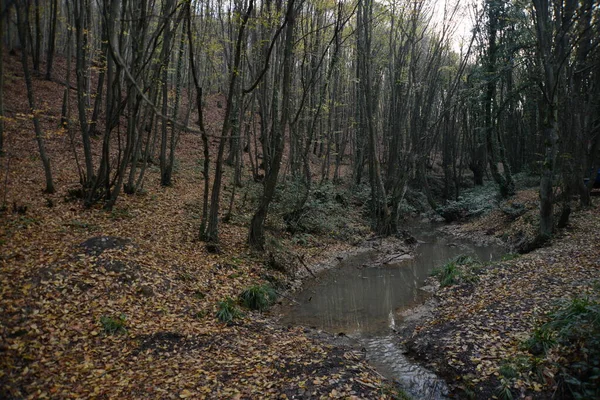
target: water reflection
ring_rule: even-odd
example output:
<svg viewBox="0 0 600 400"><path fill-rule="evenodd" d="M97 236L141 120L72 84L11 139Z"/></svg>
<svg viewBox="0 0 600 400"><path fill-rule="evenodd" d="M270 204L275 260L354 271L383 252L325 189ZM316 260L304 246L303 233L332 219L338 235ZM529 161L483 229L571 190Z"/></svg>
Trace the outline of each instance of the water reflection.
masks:
<svg viewBox="0 0 600 400"><path fill-rule="evenodd" d="M419 398L444 399L448 389L443 381L430 372L406 359L391 330L397 325L400 311L424 302L429 294L420 288L433 269L442 265L449 259L462 254L476 255L482 262L498 258L505 252L501 248L493 246L481 247L458 241L436 232L430 226L420 230L413 230L413 234L421 241L414 259L405 260L395 264L372 266L378 255L374 250L343 260L340 266L330 270L308 285L295 296L297 304L284 308L283 323L311 326L333 333L343 332L360 340L367 350L367 356L382 374L401 383L408 391Z"/></svg>
<svg viewBox="0 0 600 400"><path fill-rule="evenodd" d="M429 294L419 289L434 268L439 266L449 259L461 254L475 254L482 260L489 260L495 256L502 254L502 250L494 247L478 247L455 241L450 241L447 237L431 232L417 232L419 239L424 242L419 245L414 259L406 260L396 264L369 266L377 258L377 253L373 251L345 259L339 267L327 271L317 280L307 285L295 298L298 304L285 311L284 322L312 326L334 333L342 332L353 335L369 336L389 332L390 323L395 320L398 311L423 302Z"/></svg>

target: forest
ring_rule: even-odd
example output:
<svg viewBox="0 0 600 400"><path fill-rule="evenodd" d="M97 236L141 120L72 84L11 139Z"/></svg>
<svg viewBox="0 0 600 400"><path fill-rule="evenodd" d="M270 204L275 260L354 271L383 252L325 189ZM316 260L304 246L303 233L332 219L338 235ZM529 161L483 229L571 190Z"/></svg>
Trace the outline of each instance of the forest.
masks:
<svg viewBox="0 0 600 400"><path fill-rule="evenodd" d="M215 398L401 398L411 395L378 374L358 352L296 327L282 326L265 309L278 301L293 301L290 289L302 274L315 279L314 265L369 238L400 240L414 254L416 241L406 229L417 221L456 224L445 230L473 239L487 235L503 242L515 257L514 281L540 278L527 276L524 265L556 265L540 259L553 250L578 272L547 270L560 281L534 309L519 334L533 334L544 353L527 352L528 368L503 374L499 355L492 369L467 355L474 382L450 384L456 398L525 397L591 398L600 393L598 368L600 323L598 250L593 248L600 224L594 193L600 183L600 6L597 0L261 0L0 0L0 241L1 255L0 346L0 397ZM552 301L567 293L590 296L571 300L592 314L578 317L567 345L552 318L563 315ZM457 261L450 268L468 272L441 281L440 298L461 295L444 283L478 286L467 280L473 270ZM468 373L464 364L451 371L431 367L444 378Z"/></svg>

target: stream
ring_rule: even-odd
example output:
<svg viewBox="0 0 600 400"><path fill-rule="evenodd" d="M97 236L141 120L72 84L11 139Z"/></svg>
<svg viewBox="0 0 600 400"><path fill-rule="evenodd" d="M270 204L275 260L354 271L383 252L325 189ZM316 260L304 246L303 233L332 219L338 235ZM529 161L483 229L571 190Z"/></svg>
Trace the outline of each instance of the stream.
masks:
<svg viewBox="0 0 600 400"><path fill-rule="evenodd" d="M497 260L507 251L498 246L476 246L471 243L453 238L436 231L434 225L424 224L409 230L420 242L416 249L414 258L387 265L374 264L380 254L374 249L344 259L335 267L321 273L318 278L306 282L301 290L293 295L296 303L288 302L282 309L282 323L309 326L334 334L342 333L358 341L366 351L368 361L385 377L399 383L406 392L419 399L445 399L448 392L447 384L436 375L406 358L394 329L402 323L400 315L402 311L424 303L431 294L420 288L433 269L442 265L449 259L462 254L476 255L481 261Z"/></svg>

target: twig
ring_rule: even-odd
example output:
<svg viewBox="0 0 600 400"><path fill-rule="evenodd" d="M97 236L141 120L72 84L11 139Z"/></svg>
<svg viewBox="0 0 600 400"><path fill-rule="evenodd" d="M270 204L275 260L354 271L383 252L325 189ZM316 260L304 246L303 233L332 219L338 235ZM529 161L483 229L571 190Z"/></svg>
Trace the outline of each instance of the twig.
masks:
<svg viewBox="0 0 600 400"><path fill-rule="evenodd" d="M358 379L355 379L355 383L356 382L366 387L368 387L374 389L379 389L376 386Z"/></svg>
<svg viewBox="0 0 600 400"><path fill-rule="evenodd" d="M312 270L308 267L304 261L304 255L301 256L297 254L298 255L296 255L299 260L308 272L315 278L316 278L316 276Z"/></svg>
<svg viewBox="0 0 600 400"><path fill-rule="evenodd" d="M300 303L294 299L280 292L276 291L275 291L278 295L287 299L299 305Z"/></svg>

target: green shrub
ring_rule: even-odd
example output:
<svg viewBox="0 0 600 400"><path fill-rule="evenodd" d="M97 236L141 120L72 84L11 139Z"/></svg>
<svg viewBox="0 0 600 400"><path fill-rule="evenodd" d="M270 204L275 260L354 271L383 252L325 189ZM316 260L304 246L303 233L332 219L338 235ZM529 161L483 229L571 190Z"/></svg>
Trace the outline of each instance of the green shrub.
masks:
<svg viewBox="0 0 600 400"><path fill-rule="evenodd" d="M496 208L498 201L498 187L492 182L486 182L485 186L477 186L471 189L464 191L457 201L449 201L444 205L437 208L436 212L444 218L448 222L465 219L470 217L484 214Z"/></svg>
<svg viewBox="0 0 600 400"><path fill-rule="evenodd" d="M520 257L520 254L516 253L506 253L508 254L504 254L501 258L502 261L509 261L514 260Z"/></svg>
<svg viewBox="0 0 600 400"><path fill-rule="evenodd" d="M518 377L519 373L515 365L511 363L505 363L500 366L499 371L500 375L508 379L512 379Z"/></svg>
<svg viewBox="0 0 600 400"><path fill-rule="evenodd" d="M127 331L125 322L126 318L124 314L122 314L117 317L103 316L99 319L105 333L111 335L119 333L119 334L128 332Z"/></svg>
<svg viewBox="0 0 600 400"><path fill-rule="evenodd" d="M310 234L325 235L339 239L346 240L356 233L357 228L351 215L348 211L349 199L355 199L359 190L351 193L337 187L329 181L320 185L312 187L304 204L300 204L299 200L304 197L307 187L299 180L290 180L278 187L272 206L273 214L279 216L283 222L282 228L294 235L301 234ZM299 240L299 244L306 240L306 236Z"/></svg>
<svg viewBox="0 0 600 400"><path fill-rule="evenodd" d="M600 302L589 298L574 298L564 304L551 314L548 322L535 330L527 343L534 354L537 349L533 346L542 347L544 353L558 344L557 350L564 362L559 366L559 377L575 399L600 398Z"/></svg>
<svg viewBox="0 0 600 400"><path fill-rule="evenodd" d="M510 381L504 378L500 378L500 384L497 386L496 391L496 395L499 399L506 400L512 400L514 397L512 393Z"/></svg>
<svg viewBox="0 0 600 400"><path fill-rule="evenodd" d="M508 201L500 204L499 208L509 219L513 221L525 214L528 211L524 204L512 201Z"/></svg>
<svg viewBox="0 0 600 400"><path fill-rule="evenodd" d="M240 302L246 307L252 310L264 311L270 307L275 301L277 297L276 293L272 286L265 284L263 285L254 285L244 290L240 295Z"/></svg>
<svg viewBox="0 0 600 400"><path fill-rule="evenodd" d="M457 265L453 261L445 265L438 274L438 278L442 287L450 286L457 283L459 273Z"/></svg>
<svg viewBox="0 0 600 400"><path fill-rule="evenodd" d="M479 271L481 267L481 263L473 257L468 255L459 255L449 261L440 268L437 268L432 271L432 275L438 278L441 287L450 286L462 282L470 282L475 280L475 273Z"/></svg>
<svg viewBox="0 0 600 400"><path fill-rule="evenodd" d="M217 311L216 316L219 321L226 323L230 323L234 320L243 317L243 313L238 309L234 300L228 297L226 299L218 302L217 307Z"/></svg>
<svg viewBox="0 0 600 400"><path fill-rule="evenodd" d="M536 355L546 354L550 349L556 345L555 334L551 331L544 327L540 327L542 328L535 329L530 337L525 341L524 346L531 354Z"/></svg>
<svg viewBox="0 0 600 400"><path fill-rule="evenodd" d="M534 174L530 172L522 172L513 175L513 180L515 181L515 185L518 190L536 187L538 187L540 183L540 174Z"/></svg>

